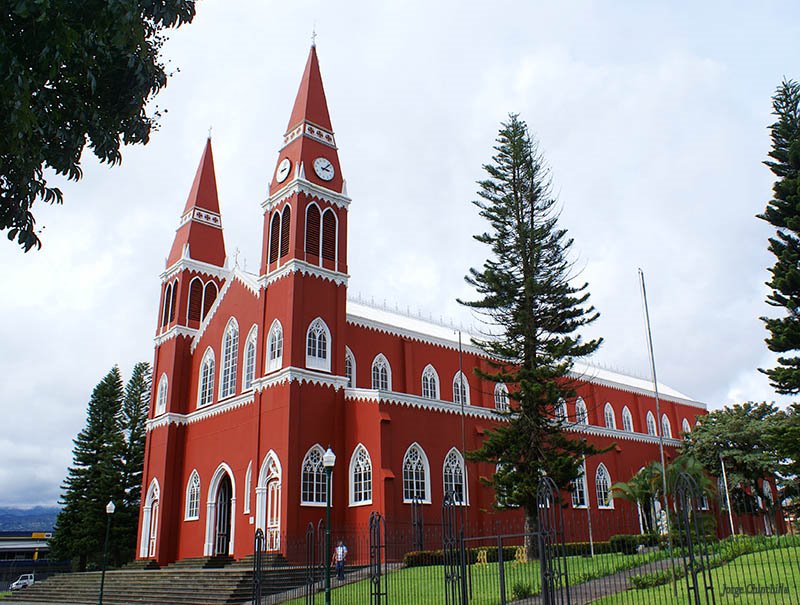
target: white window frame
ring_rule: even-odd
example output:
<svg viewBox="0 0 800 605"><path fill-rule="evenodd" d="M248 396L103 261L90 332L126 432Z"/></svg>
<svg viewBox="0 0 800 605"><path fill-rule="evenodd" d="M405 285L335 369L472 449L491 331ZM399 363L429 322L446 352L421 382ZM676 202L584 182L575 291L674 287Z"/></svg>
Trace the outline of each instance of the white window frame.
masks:
<svg viewBox="0 0 800 605"><path fill-rule="evenodd" d="M185 521L193 521L199 519L201 484L199 474L195 468L190 475L186 488L185 499Z"/></svg>
<svg viewBox="0 0 800 605"><path fill-rule="evenodd" d="M416 499L417 502L423 504L431 504L430 466L427 455L422 447L417 442L413 442L407 449L403 457L402 465L401 469L402 473L402 479L403 503L409 504L415 502L414 498L408 498L406 494L406 463L409 457L413 453L417 453L422 466L422 472L424 473L423 482L424 491L422 499ZM415 481L414 476L410 480Z"/></svg>
<svg viewBox="0 0 800 605"><path fill-rule="evenodd" d="M666 413L662 413L661 426L662 433L665 438L672 438L672 434L671 423Z"/></svg>
<svg viewBox="0 0 800 605"><path fill-rule="evenodd" d="M647 434L651 436L658 436L658 429L654 414L650 411L648 411L646 416Z"/></svg>
<svg viewBox="0 0 800 605"><path fill-rule="evenodd" d="M566 422L568 418L568 414L567 405L566 401L562 397L558 402L555 409L555 414L556 418L563 422Z"/></svg>
<svg viewBox="0 0 800 605"><path fill-rule="evenodd" d="M455 467L452 461L455 460L461 475L461 487L462 497L460 501L454 498L454 504L462 506L469 506L469 500L467 474L464 458L461 453L457 448L453 447L448 452L444 459L442 471L443 475L443 493L446 494L448 487L448 470ZM453 477L452 483L454 487L457 483Z"/></svg>
<svg viewBox="0 0 800 605"><path fill-rule="evenodd" d="M331 352L332 344L330 331L327 325L321 317L316 317L309 325L306 335L305 347L306 353L306 368L313 369L330 372L331 366ZM319 354L322 348L321 343L324 347L324 356ZM313 346L310 346L312 342L313 337Z"/></svg>
<svg viewBox="0 0 800 605"><path fill-rule="evenodd" d="M581 475L572 482L571 489L571 503L573 509L584 509L588 508L589 504L588 492L586 478L586 464L584 459L581 465ZM582 496L582 504L576 504L576 496L579 489Z"/></svg>
<svg viewBox="0 0 800 605"><path fill-rule="evenodd" d="M688 420L689 419L684 418L682 422L682 433L687 434L691 432L691 426Z"/></svg>
<svg viewBox="0 0 800 605"><path fill-rule="evenodd" d="M632 414L627 404L622 411L622 418L623 430L627 432L635 432L634 427Z"/></svg>
<svg viewBox="0 0 800 605"><path fill-rule="evenodd" d="M599 509L614 509L614 503L613 499L611 475L604 463L600 463L596 471L595 478L596 496L597 504ZM601 494L600 485L601 478L605 479L606 485L607 503L603 503L600 498Z"/></svg>
<svg viewBox="0 0 800 605"><path fill-rule="evenodd" d="M607 402L604 407L604 426L609 429L616 430L616 417L615 412L611 403Z"/></svg>
<svg viewBox="0 0 800 605"><path fill-rule="evenodd" d="M345 376L348 380L348 388L356 388L356 363L355 358L352 352L349 347L345 346ZM349 361L350 374L349 376L347 370Z"/></svg>
<svg viewBox="0 0 800 605"><path fill-rule="evenodd" d="M349 506L353 507L371 505L373 500L374 474L370 455L367 449L363 444L359 443L355 448L351 456L348 473L349 479ZM355 476L356 466L359 456L363 452L365 461L368 466L369 476L369 481L364 483L368 485L368 490L364 489L364 494L368 492L368 496L358 500L355 499Z"/></svg>
<svg viewBox="0 0 800 605"><path fill-rule="evenodd" d="M243 506L243 514L250 514L250 505L252 486L252 461L253 460L249 461L245 477L244 489Z"/></svg>
<svg viewBox="0 0 800 605"><path fill-rule="evenodd" d="M215 373L215 358L213 349L209 346L204 353L200 366L198 385L197 407L200 408L213 404ZM210 369L206 376L206 366L210 364Z"/></svg>
<svg viewBox="0 0 800 605"><path fill-rule="evenodd" d="M222 400L236 395L238 367L239 331L238 323L235 318L231 317L226 325L221 344L221 368L219 386L219 399Z"/></svg>
<svg viewBox="0 0 800 605"><path fill-rule="evenodd" d="M507 386L503 383L495 383L494 394L495 409L500 412L510 412L509 397L509 392Z"/></svg>
<svg viewBox="0 0 800 605"><path fill-rule="evenodd" d="M371 365L371 386L373 390L381 390L392 391L392 373L391 366L384 354L379 353L374 359ZM375 378L375 373L377 368L379 372L381 368L385 369L386 373L387 384L384 390L379 383L376 387Z"/></svg>
<svg viewBox="0 0 800 605"><path fill-rule="evenodd" d="M162 373L158 383L156 403L155 411L154 415L160 415L166 412L168 393L168 378L166 373Z"/></svg>
<svg viewBox="0 0 800 605"><path fill-rule="evenodd" d="M459 377L463 382L463 392L464 398L463 405L470 405L470 385L468 380L462 371L457 371L454 376L452 384L453 386L453 402L459 405L463 403L460 400L462 394L460 389L458 387Z"/></svg>
<svg viewBox="0 0 800 605"><path fill-rule="evenodd" d="M584 400L580 397L577 397L575 405L575 423L579 425L588 425L588 410Z"/></svg>
<svg viewBox="0 0 800 605"><path fill-rule="evenodd" d="M257 343L257 325L253 325L246 339L244 349L242 369L242 391L252 390L255 378Z"/></svg>
<svg viewBox="0 0 800 605"><path fill-rule="evenodd" d="M266 372L272 372L281 369L282 365L282 358L284 346L284 339L282 325L277 318L272 323L268 333L266 357L267 357L266 366ZM272 346L275 341L275 347Z"/></svg>
<svg viewBox="0 0 800 605"><path fill-rule="evenodd" d="M440 399L440 394L439 377L434 367L429 363L423 370L421 378L421 393L423 398L430 399Z"/></svg>
<svg viewBox="0 0 800 605"><path fill-rule="evenodd" d="M302 506L321 507L325 507L327 502L327 478L323 463L324 450L321 445L315 444L309 448L304 457L302 462L300 476L300 502ZM319 468L315 474L314 484L321 480L321 500L310 500L305 497L304 483L306 471L306 465L311 456L316 454L318 457L318 463L314 466Z"/></svg>

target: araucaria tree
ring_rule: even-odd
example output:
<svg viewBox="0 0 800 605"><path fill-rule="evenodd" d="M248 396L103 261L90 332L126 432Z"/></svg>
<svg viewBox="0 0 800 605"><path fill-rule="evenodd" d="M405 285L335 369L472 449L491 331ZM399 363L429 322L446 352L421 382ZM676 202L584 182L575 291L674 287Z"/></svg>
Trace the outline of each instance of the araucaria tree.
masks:
<svg viewBox="0 0 800 605"><path fill-rule="evenodd" d="M103 554L103 544L107 519L106 504L112 500L116 506L110 562L117 565L133 558L136 538L136 529L143 458L144 424L149 403L149 363L140 363L135 366L132 379L124 391L119 369L115 366L95 388L89 401L86 425L74 441L73 463L62 486L62 510L58 515L50 552L53 558L73 560L79 570L99 565Z"/></svg>
<svg viewBox="0 0 800 605"><path fill-rule="evenodd" d="M167 83L168 76L161 57L165 31L191 21L195 13L195 0L134 1L62 0L15 0L3 3L0 9L0 188L0 231L7 230L9 239L16 239L26 252L39 244L32 207L35 201L62 203L62 191L47 184L47 170L76 181L81 178L80 159L87 144L101 162L115 164L121 161L120 144L146 144L159 114L149 103Z"/></svg>
<svg viewBox="0 0 800 605"><path fill-rule="evenodd" d="M767 300L769 304L782 310L782 316L773 318L762 317L770 334L766 341L770 350L780 354L800 351L800 244L800 86L797 82L784 80L773 97L773 112L777 120L771 127L772 149L769 154L770 159L765 162L776 176L773 192L773 198L759 217L776 228L775 236L769 239L769 250L776 256L776 262L770 270L772 276L767 285L772 289ZM780 394L800 394L800 358L795 354L779 356L777 367L765 370L773 386Z"/></svg>
<svg viewBox="0 0 800 605"><path fill-rule="evenodd" d="M468 454L470 459L497 464L497 473L487 482L495 488L498 504L524 507L527 527L534 530L537 522L537 486L545 474L564 490L580 475L583 458L598 451L585 440L565 431L567 419L556 412L560 403L576 395L571 374L574 360L594 353L602 339L583 340L579 331L599 316L590 303L587 283L575 285L574 267L569 257L572 240L558 224L559 206L552 192L549 170L523 120L513 113L499 131L492 163L483 166L489 177L479 183L477 206L490 229L474 238L490 247L490 255L480 270L472 268L465 280L477 290L479 299L463 303L478 313L488 327L478 344L495 362L482 377L508 386L510 402L503 424L486 433L481 448Z"/></svg>

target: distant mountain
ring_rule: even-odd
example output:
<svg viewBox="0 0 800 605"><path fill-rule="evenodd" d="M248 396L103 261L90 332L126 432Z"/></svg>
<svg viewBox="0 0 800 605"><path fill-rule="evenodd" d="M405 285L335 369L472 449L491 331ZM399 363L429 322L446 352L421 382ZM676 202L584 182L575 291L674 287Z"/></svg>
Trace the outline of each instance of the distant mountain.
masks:
<svg viewBox="0 0 800 605"><path fill-rule="evenodd" d="M0 507L0 531L52 531L55 524L56 517L61 508L57 507L48 507L38 506L33 508L25 509Z"/></svg>

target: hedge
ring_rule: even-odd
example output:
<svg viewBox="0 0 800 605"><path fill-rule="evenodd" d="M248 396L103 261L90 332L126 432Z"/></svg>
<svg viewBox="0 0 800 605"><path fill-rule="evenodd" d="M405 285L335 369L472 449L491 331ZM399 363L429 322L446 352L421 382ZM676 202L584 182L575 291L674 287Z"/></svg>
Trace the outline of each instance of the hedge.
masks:
<svg viewBox="0 0 800 605"><path fill-rule="evenodd" d="M438 565L444 565L444 557L442 549L437 550L415 551L404 554L403 563L405 567L412 567ZM498 562L498 548L494 546L476 547L467 548L467 564L477 564L479 554L482 550L486 552L486 562ZM591 545L587 542L573 542L564 545L564 555L569 556L578 556L589 555L591 551ZM616 552L615 547L609 542L594 542L594 554L605 554ZM503 546L503 562L514 562L518 546Z"/></svg>

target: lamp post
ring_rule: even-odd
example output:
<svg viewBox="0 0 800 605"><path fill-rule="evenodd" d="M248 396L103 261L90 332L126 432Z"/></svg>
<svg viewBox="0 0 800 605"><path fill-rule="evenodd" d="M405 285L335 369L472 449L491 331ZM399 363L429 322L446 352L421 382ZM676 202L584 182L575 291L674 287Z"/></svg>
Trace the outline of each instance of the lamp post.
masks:
<svg viewBox="0 0 800 605"><path fill-rule="evenodd" d="M331 475L335 462L336 456L329 446L323 456L323 464L326 475L326 510L325 549L326 562L325 569L325 605L330 605L331 601L331 572L330 567L331 525L330 519L331 511Z"/></svg>
<svg viewBox="0 0 800 605"><path fill-rule="evenodd" d="M103 562L102 565L100 590L98 600L98 605L102 605L103 601L104 582L107 563L111 518L115 510L115 505L113 501L109 501L106 507L107 519L107 523L104 546Z"/></svg>

